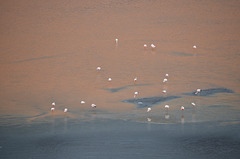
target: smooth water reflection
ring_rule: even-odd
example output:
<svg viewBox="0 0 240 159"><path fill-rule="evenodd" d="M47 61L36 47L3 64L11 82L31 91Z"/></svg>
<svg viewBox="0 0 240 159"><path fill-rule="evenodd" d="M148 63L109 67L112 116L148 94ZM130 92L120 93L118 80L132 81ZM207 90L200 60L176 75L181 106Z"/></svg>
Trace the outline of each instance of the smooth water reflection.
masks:
<svg viewBox="0 0 240 159"><path fill-rule="evenodd" d="M239 124L224 125L220 122L195 123L173 124L153 124L151 121L147 123L142 123L119 120L104 120L100 119L89 121L74 120L72 119L68 120L56 118L51 124L47 123L35 124L27 126L23 126L21 131L13 127L2 129L1 134L1 156L5 158L19 158L23 157L42 158L64 158L68 155L69 158L74 158L78 156L85 158L91 157L96 158L96 157L103 158L111 156L120 157L134 158L142 156L151 158L160 157L170 158L174 157L183 158L189 157L198 158L227 158L235 158L239 157L240 139L238 134ZM111 153L105 151L111 149ZM63 124L67 122L67 127ZM50 129L50 131L45 131L46 129Z"/></svg>

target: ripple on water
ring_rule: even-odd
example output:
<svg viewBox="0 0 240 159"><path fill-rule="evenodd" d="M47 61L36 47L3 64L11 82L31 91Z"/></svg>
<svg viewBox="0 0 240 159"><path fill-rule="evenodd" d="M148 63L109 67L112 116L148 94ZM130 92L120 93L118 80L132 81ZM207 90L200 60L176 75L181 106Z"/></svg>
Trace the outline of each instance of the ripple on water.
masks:
<svg viewBox="0 0 240 159"><path fill-rule="evenodd" d="M212 158L227 158L230 156L234 158L235 158L239 157L240 153L239 151L240 147L240 141L238 140L233 139L229 137L215 136L210 136L203 136L191 137L183 139L183 146L186 150L195 154L206 156L208 156Z"/></svg>

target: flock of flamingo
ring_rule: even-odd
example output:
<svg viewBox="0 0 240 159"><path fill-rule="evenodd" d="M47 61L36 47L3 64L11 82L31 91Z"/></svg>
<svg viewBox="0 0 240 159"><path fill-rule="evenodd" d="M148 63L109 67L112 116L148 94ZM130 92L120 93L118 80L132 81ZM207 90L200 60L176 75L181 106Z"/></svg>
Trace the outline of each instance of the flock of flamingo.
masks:
<svg viewBox="0 0 240 159"><path fill-rule="evenodd" d="M55 111L56 102L52 102L51 112ZM166 83L168 80L169 74L165 74L165 78L163 79L163 83ZM170 107L169 105L165 105L164 108L166 109L167 113ZM140 92L135 91L137 92L134 92L134 98L136 98L139 93ZM94 110L97 107L96 104L91 104L91 106ZM153 44L151 44L150 46L153 50L157 47ZM201 89L197 89L195 93L196 94L200 93ZM147 112L149 112L153 109L150 107L149 107L147 108ZM98 71L102 70L101 69L101 67L99 66L95 69ZM63 112L66 113L68 112L68 109L66 108L64 108ZM182 106L179 108L183 111L185 110L184 106ZM146 49L148 47L147 44L145 44L142 46ZM115 42L117 46L119 40L117 39L115 39ZM137 80L137 77L135 77L133 81L134 81L134 84ZM165 94L168 92L165 90L164 90L161 92ZM112 78L109 77L108 80L109 82L112 81ZM192 102L191 104L192 106L196 106L196 104ZM84 104L85 104L85 100L84 102L83 100L79 103ZM195 45L194 44L193 49L195 49L198 47ZM148 117L148 121L151 121L150 117L149 119ZM164 117L167 118L169 117ZM167 114L168 116L168 113Z"/></svg>

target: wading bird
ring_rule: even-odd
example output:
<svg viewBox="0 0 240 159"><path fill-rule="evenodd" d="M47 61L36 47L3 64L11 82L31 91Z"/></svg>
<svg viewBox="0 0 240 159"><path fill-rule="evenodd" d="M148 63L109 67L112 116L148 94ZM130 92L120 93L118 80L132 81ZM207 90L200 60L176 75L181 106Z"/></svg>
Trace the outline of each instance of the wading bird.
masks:
<svg viewBox="0 0 240 159"><path fill-rule="evenodd" d="M201 89L196 89L198 90L194 93L196 94L200 93Z"/></svg>
<svg viewBox="0 0 240 159"><path fill-rule="evenodd" d="M135 83L137 81L137 77L135 77L134 80Z"/></svg>
<svg viewBox="0 0 240 159"><path fill-rule="evenodd" d="M150 112L151 110L150 106L147 110L147 112Z"/></svg>
<svg viewBox="0 0 240 159"><path fill-rule="evenodd" d="M169 80L166 78L164 78L163 83L167 82Z"/></svg>
<svg viewBox="0 0 240 159"><path fill-rule="evenodd" d="M156 48L157 47L153 44L151 44L152 49Z"/></svg>
<svg viewBox="0 0 240 159"><path fill-rule="evenodd" d="M85 101L81 101L81 104L85 104Z"/></svg>
<svg viewBox="0 0 240 159"><path fill-rule="evenodd" d="M134 92L134 98L136 98L136 97L139 93L138 92Z"/></svg>
<svg viewBox="0 0 240 159"><path fill-rule="evenodd" d="M96 104L91 104L92 109L93 108L96 108Z"/></svg>
<svg viewBox="0 0 240 159"><path fill-rule="evenodd" d="M169 105L165 105L165 109L169 110L167 109L169 109Z"/></svg>
<svg viewBox="0 0 240 159"><path fill-rule="evenodd" d="M184 106L181 106L181 110L184 111L185 107L184 109Z"/></svg>

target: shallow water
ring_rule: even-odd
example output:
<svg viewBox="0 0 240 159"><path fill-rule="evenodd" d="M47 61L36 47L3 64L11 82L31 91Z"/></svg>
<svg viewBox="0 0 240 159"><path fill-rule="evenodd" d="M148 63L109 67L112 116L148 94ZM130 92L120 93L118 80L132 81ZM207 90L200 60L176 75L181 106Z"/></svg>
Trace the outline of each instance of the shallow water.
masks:
<svg viewBox="0 0 240 159"><path fill-rule="evenodd" d="M109 158L113 157L120 158L157 158L161 157L168 158L238 158L240 154L239 149L240 147L239 124L227 125L221 125L223 122L213 122L193 124L150 124L146 124L128 121L116 120L100 120L89 121L73 120L67 117L63 120L58 118L53 120L51 123L31 124L19 128L10 126L2 129L0 138L2 145L0 149L1 158L80 158Z"/></svg>
<svg viewBox="0 0 240 159"><path fill-rule="evenodd" d="M220 142L219 151L215 151L207 158L215 158L214 154L218 156L224 155L220 152L226 152L233 143L233 159L239 144L239 136L221 136L222 132L229 134L231 127L235 132L239 131L240 111L240 74L239 70L240 58L240 36L240 2L234 0L224 1L163 1L128 0L120 1L105 0L77 1L66 2L62 0L56 1L11 1L0 2L0 114L1 139L7 138L0 143L0 154L7 158L12 158L10 152L13 150L30 158L27 154L30 150L37 150L33 158L42 158L41 153L47 151L40 146L31 147L48 132L50 125L56 120L59 125L66 125L66 118L70 125L83 122L89 134L93 135L98 126L105 126L105 122L116 123L122 120L128 124L129 132L137 125L145 126L135 138L123 136L129 141L137 141L146 130L152 132L148 125L163 124L170 130L187 125L188 129L196 124L197 130L203 125L207 131L212 123L224 123L217 126L218 130L210 129L217 137L207 136L202 137L202 133L196 134L197 139L190 137L177 142L185 142L190 144L176 150L182 157L186 157L182 152L187 148L196 159L209 154L204 145L210 145L210 149ZM79 155L77 151L79 143L74 143L73 138L85 137L85 133L80 136L74 135L66 145L57 150L58 135L53 137L53 141L43 140L39 145L50 144L49 153L54 151L58 158L63 154L59 152L62 148L70 150L65 155L71 153L73 158ZM180 96L180 98L151 105L153 110L148 113L145 107L137 107L133 104L121 101L133 99L135 91L139 92L137 99L165 98L173 96ZM225 88L234 92L208 92L211 96L190 96L183 93L194 92L199 88L205 90L214 90L218 88ZM19 152L16 147L3 149L8 142L13 143L17 140L18 146L25 143L28 138L32 139L27 143L28 147ZM141 147L133 147L125 156L129 158L136 157L140 158L135 151L145 149ZM151 155L143 155L143 157L156 158L161 156L155 148L150 146ZM169 144L165 141L163 145L167 148L161 153L168 154L173 149L174 141ZM110 154L105 154L103 158L112 158L113 154L124 154L125 148ZM50 110L52 102L56 102L56 110L53 114ZM143 139L153 143L160 136L156 135L149 139ZM96 154L86 155L87 152L81 155L86 158L96 158ZM196 152L195 144L203 144L201 151ZM89 126L86 122L93 122L97 120L103 121ZM103 143L101 136L96 136L98 144ZM165 73L169 74L168 81L164 84ZM97 109L92 110L91 103L97 104ZM65 106L70 111L66 114L62 113ZM151 43L156 45L154 51L149 47ZM170 106L168 111L163 108L166 103ZM18 135L22 130L29 135ZM115 128L112 124L109 133L113 132ZM95 70L99 65L103 69L99 71ZM162 126L156 125L156 129L162 130ZM42 130L34 136L34 130ZM181 105L185 106L185 111L180 110ZM114 43L116 38L120 39L118 44ZM123 138L117 138L114 142L121 141ZM194 137L194 132L190 131L189 135ZM148 44L147 48L143 49L143 44ZM197 106L190 105L193 101ZM81 105L81 100L87 101ZM204 142L210 138L210 143ZM112 78L111 83L106 79ZM135 83L134 77L139 78ZM192 45L198 46L195 50ZM225 130L226 124L229 131ZM201 155L197 158L194 154ZM63 129L57 129L61 133ZM104 153L104 148L100 152ZM163 94L164 89L167 93Z"/></svg>

